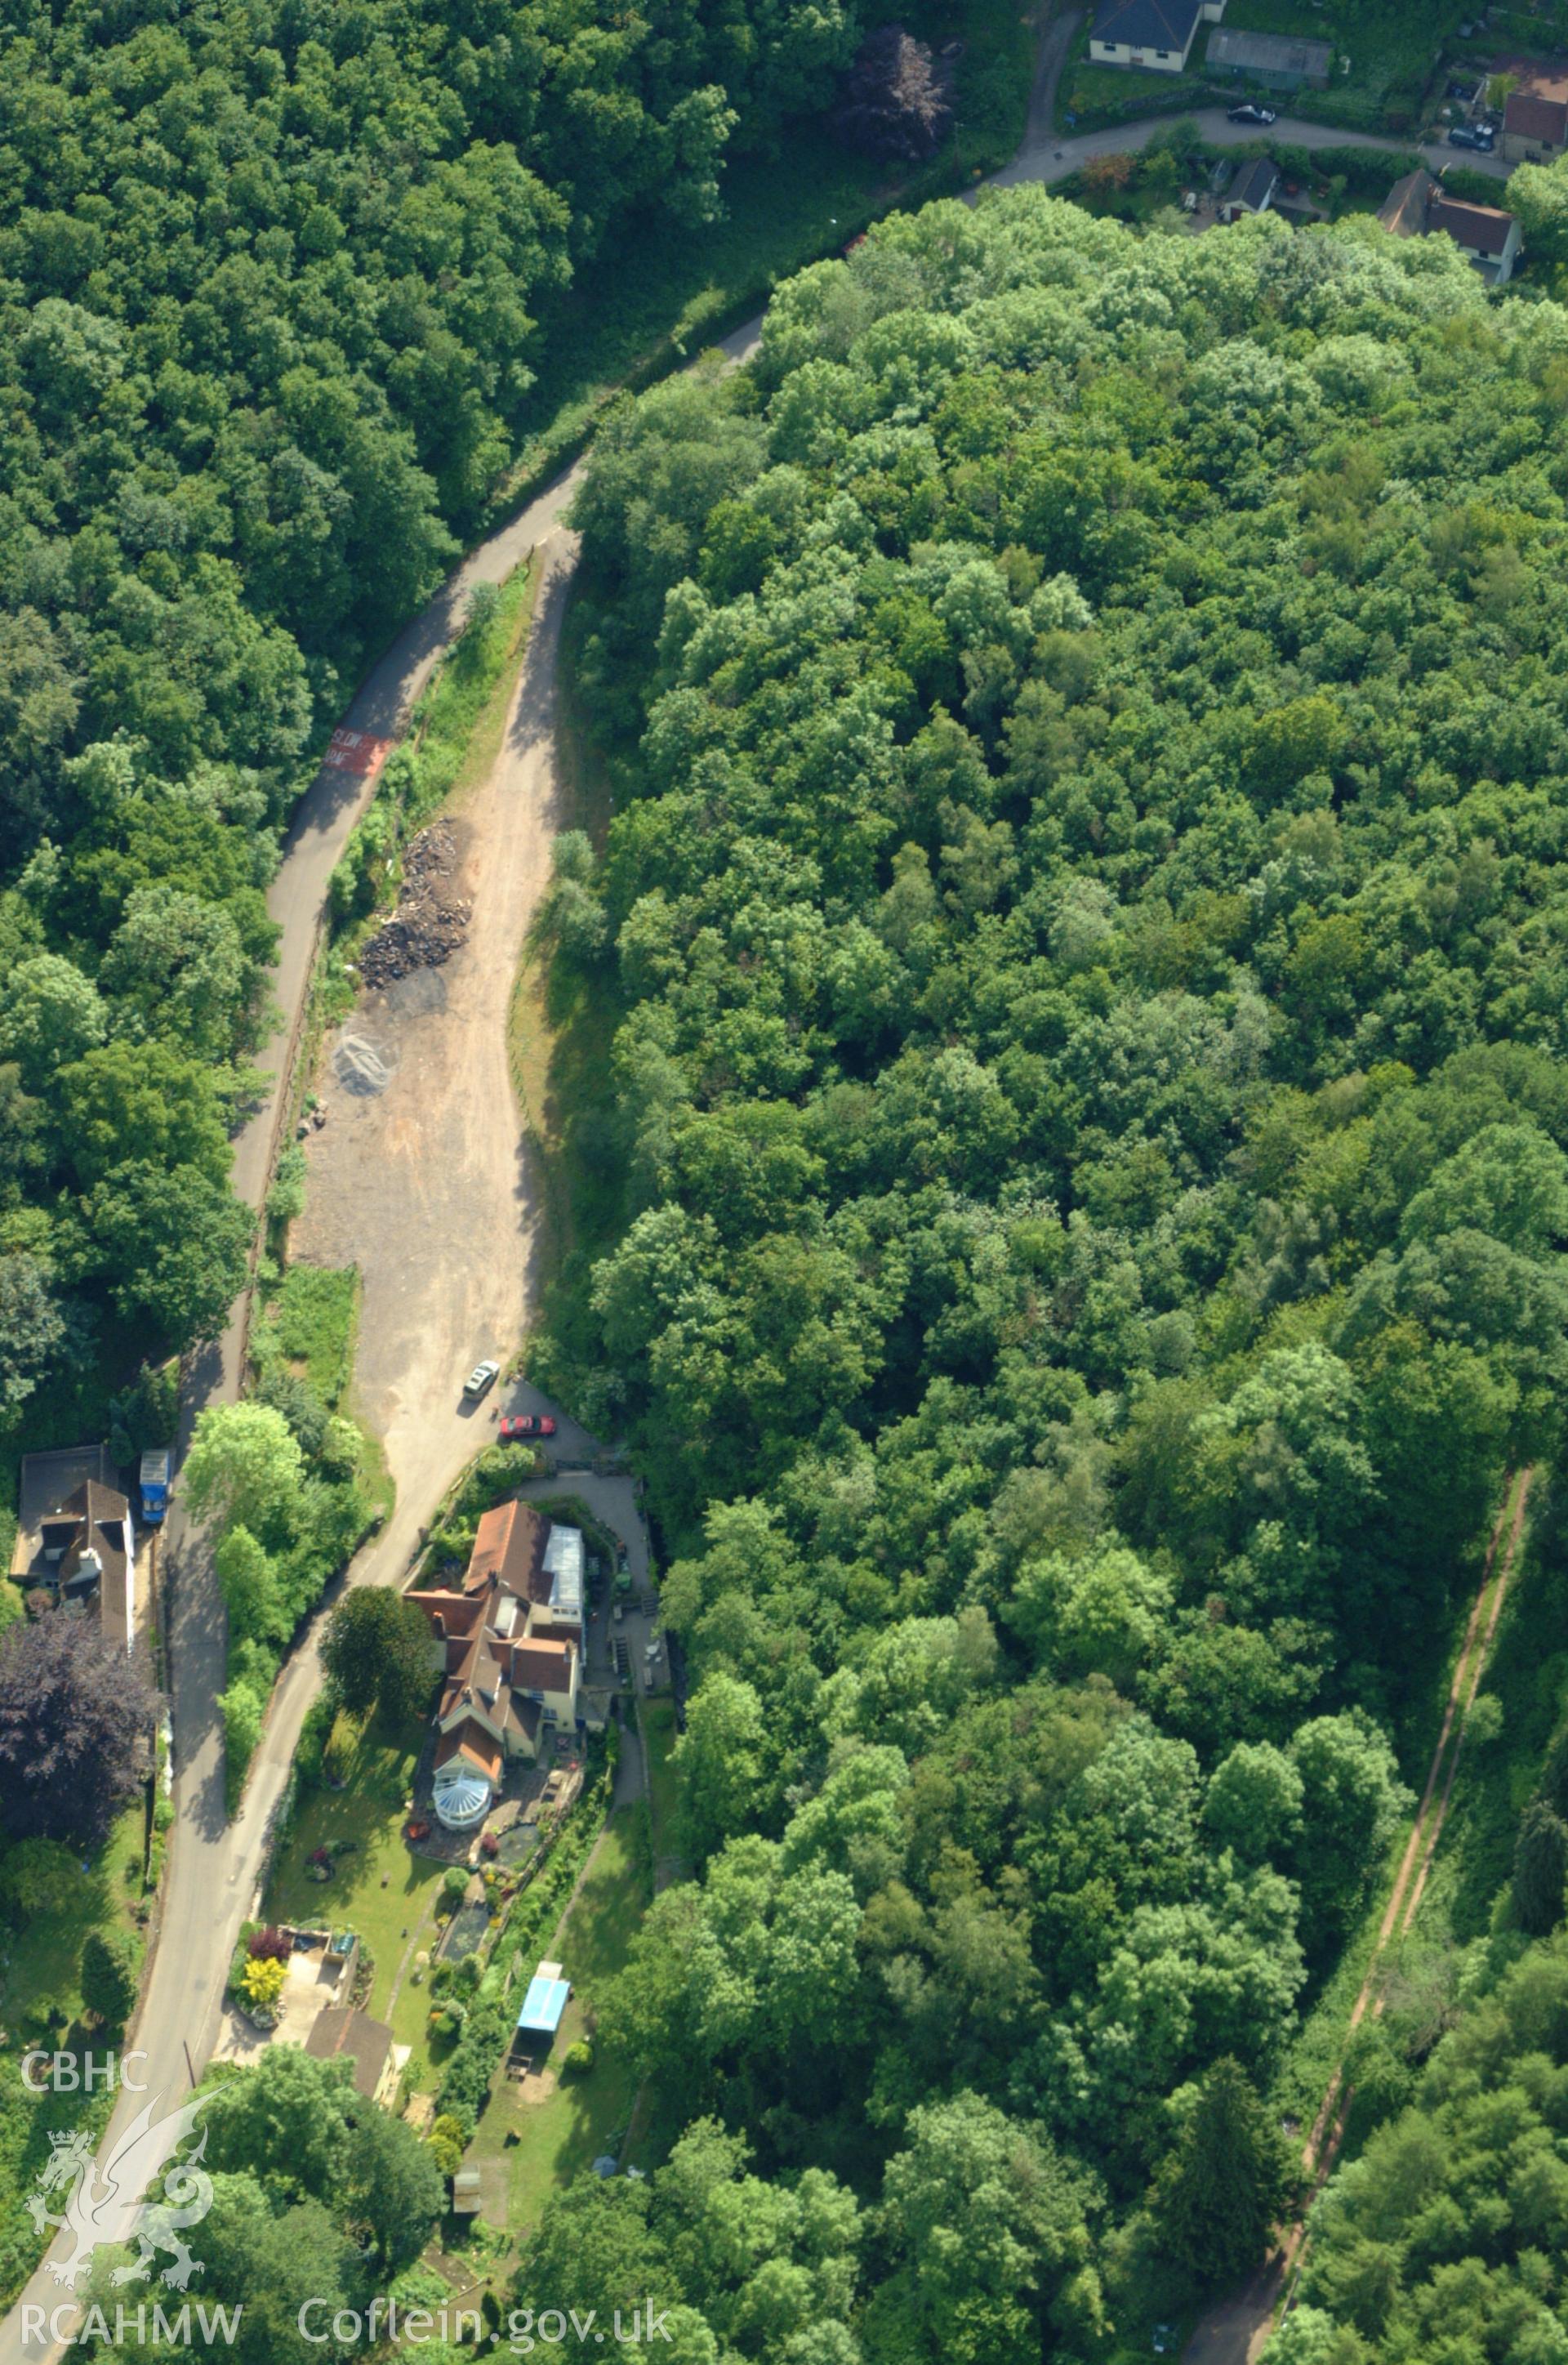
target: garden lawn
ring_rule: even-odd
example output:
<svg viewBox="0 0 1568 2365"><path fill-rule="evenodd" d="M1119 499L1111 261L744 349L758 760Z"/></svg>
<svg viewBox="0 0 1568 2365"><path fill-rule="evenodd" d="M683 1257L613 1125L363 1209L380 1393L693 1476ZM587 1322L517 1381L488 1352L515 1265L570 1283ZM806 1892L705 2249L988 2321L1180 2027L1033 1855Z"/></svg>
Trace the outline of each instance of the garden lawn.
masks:
<svg viewBox="0 0 1568 2365"><path fill-rule="evenodd" d="M646 1754L655 1866L667 1860L674 1866L679 1862L676 1833L678 1781L673 1756L678 1741L673 1701L667 1698L643 1700L639 1709L642 1736Z"/></svg>
<svg viewBox="0 0 1568 2365"><path fill-rule="evenodd" d="M74 2023L83 2011L79 1984L81 1953L91 1930L123 1931L140 1937L134 1910L140 1900L145 1816L140 1795L114 1824L97 1861L83 1877L73 1901L57 1913L34 1915L22 1930L6 1933L3 1942L10 1959L0 1971L0 2023L14 2043L25 2033L28 2015L52 2005Z"/></svg>
<svg viewBox="0 0 1568 2365"><path fill-rule="evenodd" d="M401 1832L425 1728L422 1720L389 1725L380 1714L366 1727L351 1761L347 1785L341 1792L319 1787L307 1795L275 1861L264 1904L267 1921L353 1929L375 1960L368 2010L384 2019L398 1965L438 1894L444 1867L411 1851ZM340 1860L330 1882L316 1883L307 1877L307 1858L324 1843L353 1841L355 1851ZM421 2016L427 2008L423 1989L411 1991ZM409 2030L398 2028L399 2041L414 2041ZM433 1922L423 1944L434 1944Z"/></svg>
<svg viewBox="0 0 1568 2365"><path fill-rule="evenodd" d="M1368 130L1411 131L1419 121L1423 100L1448 40L1465 11L1455 0L1382 0L1372 8L1362 0L1334 0L1333 6L1316 9L1308 0L1227 0L1226 28L1331 39L1350 68L1346 74L1336 66L1327 91L1267 95L1269 104L1304 118Z"/></svg>
<svg viewBox="0 0 1568 2365"><path fill-rule="evenodd" d="M416 780L403 794L403 842L428 821L450 797L459 795L487 778L499 752L516 681L526 653L540 571L532 561L516 568L499 588L489 617L463 634L415 710L412 734L419 758Z"/></svg>
<svg viewBox="0 0 1568 2365"><path fill-rule="evenodd" d="M1064 124L1069 114L1074 118L1071 128L1080 131L1157 115L1187 112L1207 103L1210 91L1204 78L1192 73L1177 75L1135 69L1094 66L1085 61L1063 75L1060 102Z"/></svg>
<svg viewBox="0 0 1568 2365"><path fill-rule="evenodd" d="M111 2097L106 2092L27 2094L21 2083L19 2062L28 2041L101 2051L114 2034L83 2029L79 1980L82 1948L91 1930L126 1931L141 1937L135 1911L142 1897L144 1809L140 1797L116 1821L95 1863L82 1878L72 1902L56 1913L35 1915L23 1929L6 1931L0 1943L7 1957L0 1969L0 2309L17 2294L44 2247L20 2205L49 2158L50 2136L79 2125L96 2135L107 2118ZM63 2016L70 2028L46 2038L42 2032L43 2014L50 2010Z"/></svg>
<svg viewBox="0 0 1568 2365"><path fill-rule="evenodd" d="M509 2230L514 2236L536 2225L547 2199L601 2153L618 2150L631 2116L635 2087L630 2069L599 2057L584 2075L560 2071L567 2047L586 2034L595 1999L627 1961L631 1941L646 1908L649 1892L636 1846L636 1810L622 1807L609 1821L591 1855L574 1904L543 1951L559 1959L574 1990L551 2055L559 2083L543 2102L523 2103L506 2079L499 2081L467 2158L474 2162L499 2159L507 2165Z"/></svg>
<svg viewBox="0 0 1568 2365"><path fill-rule="evenodd" d="M1536 0L1535 6L1495 6L1487 9L1484 39L1495 52L1544 57L1568 50L1568 0Z"/></svg>

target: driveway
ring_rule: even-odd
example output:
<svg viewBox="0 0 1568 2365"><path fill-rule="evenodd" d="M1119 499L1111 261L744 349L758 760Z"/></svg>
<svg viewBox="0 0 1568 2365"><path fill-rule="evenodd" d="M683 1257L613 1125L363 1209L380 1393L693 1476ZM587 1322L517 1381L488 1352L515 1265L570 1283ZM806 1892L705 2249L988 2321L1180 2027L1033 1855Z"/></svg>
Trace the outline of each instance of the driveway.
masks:
<svg viewBox="0 0 1568 2365"><path fill-rule="evenodd" d="M1057 91L1070 52L1082 19L1081 8L1069 8L1053 16L1043 36L1030 97L1023 153L1032 147L1043 148L1049 144L1053 128Z"/></svg>
<svg viewBox="0 0 1568 2365"><path fill-rule="evenodd" d="M141 2073L151 2103L172 2110L204 2068L218 2040L227 1968L241 1923L251 1911L266 1865L268 1833L286 1785L302 1722L320 1684L317 1623L287 1664L274 1691L240 1814L230 1824L225 1811L219 1694L225 1682L226 1624L207 1537L188 1520L176 1489L162 1546L167 1586L176 1813L155 1949L130 2040L147 2055ZM330 874L371 787L324 768L301 803L267 902L284 930L274 989L284 1022L257 1061L274 1070L272 1093L235 1142L234 1187L254 1207L263 1196ZM387 736L399 727L459 622L475 585L503 580L520 560L555 532L579 472L566 474L472 555L373 670L343 717L347 727ZM399 1499L387 1527L356 1559L352 1583L395 1583L405 1574L431 1510L478 1440L457 1407L457 1385L474 1355L461 1355L418 1418L409 1408L393 1424ZM204 1407L238 1397L243 1363L245 1308L241 1303L220 1339L190 1361L182 1393L181 1451ZM53 2355L60 2345L49 2333L23 2341L23 2308L51 2310L70 2298L41 2265L0 2328L0 2365ZM527 1230L514 1126L510 1172L490 1178L513 1232L496 1243L496 1272L512 1261ZM534 779L545 796L547 719L531 706L520 714L524 737L533 715ZM116 2105L99 2160L124 2136L141 2099L127 2091ZM495 1318L507 1314L514 1339L527 1278L515 1269ZM372 1370L395 1366L395 1352L370 1324L364 1333ZM123 2237L135 2198L103 2217L106 2242ZM510 1108L504 1054L498 1033L490 1086ZM514 835L548 823L545 809L509 816ZM531 699L545 693L552 666L524 668ZM517 875L536 877L548 850L541 838ZM558 608L544 600L540 644L550 647ZM476 926L501 925L499 905ZM513 738L517 777L526 750Z"/></svg>
<svg viewBox="0 0 1568 2365"><path fill-rule="evenodd" d="M358 1266L362 1289L353 1409L384 1442L398 1495L423 1517L485 1441L501 1408L532 1408L533 1399L496 1390L476 1405L462 1398L462 1377L482 1355L505 1359L520 1346L537 1291L539 1182L515 1104L508 1063L507 1018L523 941L550 879L551 849L561 818L554 731L555 665L562 615L576 555L575 538L554 525L544 537L533 626L494 768L454 813L465 864L457 892L473 906L466 943L442 967L419 970L362 1000L343 1031L373 1047L379 1089L329 1050L318 1088L329 1122L308 1138L306 1210L291 1230L290 1253L309 1262Z"/></svg>
<svg viewBox="0 0 1568 2365"><path fill-rule="evenodd" d="M1286 2261L1278 2252L1236 2291L1209 2309L1182 2349L1183 2365L1255 2365L1272 2333L1274 2314L1285 2285Z"/></svg>

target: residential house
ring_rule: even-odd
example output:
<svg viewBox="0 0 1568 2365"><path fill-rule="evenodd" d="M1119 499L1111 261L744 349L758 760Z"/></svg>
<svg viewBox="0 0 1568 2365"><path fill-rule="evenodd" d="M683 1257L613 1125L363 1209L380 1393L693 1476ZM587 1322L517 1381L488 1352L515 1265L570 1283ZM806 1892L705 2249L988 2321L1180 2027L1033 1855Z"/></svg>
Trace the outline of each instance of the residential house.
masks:
<svg viewBox="0 0 1568 2365"><path fill-rule="evenodd" d="M1333 58L1333 44L1325 40L1219 27L1210 34L1206 54L1208 71L1284 93L1306 87L1321 90L1328 86Z"/></svg>
<svg viewBox="0 0 1568 2365"><path fill-rule="evenodd" d="M331 2004L320 2011L307 2040L305 2051L318 2059L346 2058L352 2063L356 2091L389 2110L396 2098L399 2078L411 2048L395 2046L391 2027L346 2004Z"/></svg>
<svg viewBox="0 0 1568 2365"><path fill-rule="evenodd" d="M1428 209L1427 229L1428 234L1440 232L1451 238L1469 262L1477 268L1489 286L1506 284L1522 250L1522 237L1517 218L1501 208L1459 200L1439 194L1433 196Z"/></svg>
<svg viewBox="0 0 1568 2365"><path fill-rule="evenodd" d="M1393 234L1405 237L1442 233L1450 238L1490 285L1504 285L1510 278L1523 244L1517 219L1503 209L1449 197L1439 182L1422 168L1396 182L1377 215L1381 224Z"/></svg>
<svg viewBox="0 0 1568 2365"><path fill-rule="evenodd" d="M1088 54L1092 64L1146 69L1174 73L1185 71L1200 23L1218 23L1223 16L1225 0L1099 0L1092 26Z"/></svg>
<svg viewBox="0 0 1568 2365"><path fill-rule="evenodd" d="M1392 234L1401 237L1420 236L1426 234L1428 207L1430 195L1436 185L1432 175L1423 168L1418 168L1394 183L1377 215L1379 223Z"/></svg>
<svg viewBox="0 0 1568 2365"><path fill-rule="evenodd" d="M586 1715L580 1694L584 1645L584 1551L581 1531L557 1524L520 1500L498 1505L482 1518L461 1586L414 1588L407 1597L424 1612L431 1625L433 1664L444 1678L436 1712L434 1803L437 1817L449 1830L471 1830L482 1821L503 1787L506 1761L519 1755L533 1759L556 1731L572 1733Z"/></svg>
<svg viewBox="0 0 1568 2365"><path fill-rule="evenodd" d="M1510 163L1533 162L1549 163L1562 155L1568 147L1568 74L1558 76L1544 70L1511 91L1505 104L1503 126L1498 143L1502 156Z"/></svg>
<svg viewBox="0 0 1568 2365"><path fill-rule="evenodd" d="M1271 159L1265 157L1253 160L1244 170L1226 196L1225 208L1227 218L1234 219L1240 213L1260 214L1268 209L1281 184L1280 169Z"/></svg>
<svg viewBox="0 0 1568 2365"><path fill-rule="evenodd" d="M22 1464L18 1529L10 1574L23 1587L46 1590L67 1611L95 1617L103 1632L121 1650L129 1653L136 1638L137 1581L133 1521L128 1498L112 1485L113 1471L106 1447L98 1444L25 1456Z"/></svg>

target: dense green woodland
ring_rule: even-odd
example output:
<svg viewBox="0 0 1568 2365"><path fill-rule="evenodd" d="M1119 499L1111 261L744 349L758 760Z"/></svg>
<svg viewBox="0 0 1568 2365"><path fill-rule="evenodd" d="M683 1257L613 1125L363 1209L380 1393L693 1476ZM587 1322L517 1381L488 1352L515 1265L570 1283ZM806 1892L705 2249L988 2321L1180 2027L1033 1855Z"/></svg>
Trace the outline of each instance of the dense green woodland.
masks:
<svg viewBox="0 0 1568 2365"><path fill-rule="evenodd" d="M1269 2349L1271 2365L1561 2365L1568 2356L1568 1962L1561 1938L1530 1953L1478 1999L1433 2055L1409 2103L1378 2130L1361 2158L1338 2173L1316 2210L1300 2306Z"/></svg>
<svg viewBox="0 0 1568 2365"><path fill-rule="evenodd" d="M622 1175L619 1214L575 1260L535 1367L604 1433L632 1435L669 1546L662 1598L693 1677L682 1756L689 1877L660 1893L600 2032L651 2076L670 2126L712 2117L750 2146L701 2204L733 2228L728 2281L690 2253L678 2208L619 2185L571 2192L552 2213L522 2285L590 2304L660 2269L694 2311L689 2351L778 2361L1094 2359L1204 2282L1249 2264L1291 2180L1269 2087L1370 1897L1409 1804L1418 1732L1510 1464L1558 1449L1568 1336L1568 310L1545 300L1495 303L1447 241L1392 241L1368 219L1297 234L1268 217L1216 236L1134 232L1026 189L895 220L778 292L754 368L674 382L613 418L577 503L586 571L577 686L610 734L621 793L604 854L566 840L552 902L558 998L593 1041L612 1025L613 1106L585 1097L573 1145L581 1171ZM1562 1855L1550 1831L1528 1844L1529 1927L1560 1918ZM1533 1615L1562 1593L1561 1519L1540 1475ZM1487 1875L1504 1956L1526 1943L1509 1893L1511 1829Z"/></svg>
<svg viewBox="0 0 1568 2365"><path fill-rule="evenodd" d="M650 208L689 227L714 216L725 150L766 145L791 110L825 104L859 31L853 0L655 0L617 11L575 0L17 0L0 16L0 1422L50 1373L81 1368L106 1313L113 1337L182 1345L212 1330L238 1285L246 1222L226 1192L226 1137L257 1037L273 937L261 901L308 747L387 633L436 588L504 463L532 375L539 304Z"/></svg>
<svg viewBox="0 0 1568 2365"><path fill-rule="evenodd" d="M397 2289L404 2306L418 2304L431 2279L416 2263L444 2202L444 2186L432 2152L409 2125L356 2092L348 2061L318 2061L293 2045L266 2049L252 2068L219 2068L212 2076L217 2088L185 2149L189 2157L206 2130L203 2167L212 2182L212 2206L200 2221L202 2271L192 2280L188 2297L241 2308L233 2337L204 2340L195 2321L186 2338L159 2339L151 2310L158 2302L176 2323L184 2294L166 2292L156 2281L117 2288L112 2279L120 2251L102 2248L78 2297L85 2312L80 2335L93 2356L133 2360L151 2356L227 2359L233 2365L301 2365L312 2358L334 2361L353 2345L308 2338L300 2330L300 2310L317 2301L306 2322L310 2333L326 2332L337 2310L365 2311L375 2295ZM117 2305L125 2312L126 2338L114 2341ZM452 2352L431 2344L425 2351L437 2365ZM146 2305L141 2337L136 2330L138 2300Z"/></svg>

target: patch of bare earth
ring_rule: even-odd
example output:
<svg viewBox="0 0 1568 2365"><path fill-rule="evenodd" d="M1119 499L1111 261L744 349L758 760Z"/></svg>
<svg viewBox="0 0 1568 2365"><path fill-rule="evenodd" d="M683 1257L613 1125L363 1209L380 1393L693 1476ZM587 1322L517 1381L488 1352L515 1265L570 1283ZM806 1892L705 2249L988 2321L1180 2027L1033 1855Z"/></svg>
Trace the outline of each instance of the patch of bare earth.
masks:
<svg viewBox="0 0 1568 2365"><path fill-rule="evenodd" d="M400 1496L431 1505L491 1432L497 1392L476 1407L461 1398L463 1377L480 1357L508 1358L520 1345L529 1312L539 1204L508 1068L507 1014L524 938L547 886L564 802L554 748L554 678L561 619L575 555L574 538L556 531L543 546L535 618L496 761L483 779L411 848L409 886L398 913L365 951L365 987L350 1019L325 1046L317 1090L328 1121L307 1140L308 1202L290 1240L296 1257L359 1268L363 1289L355 1380L357 1411L382 1438Z"/></svg>

